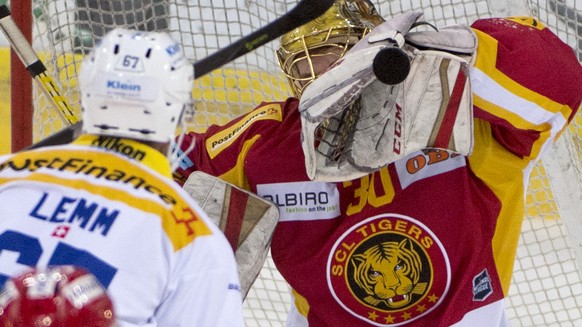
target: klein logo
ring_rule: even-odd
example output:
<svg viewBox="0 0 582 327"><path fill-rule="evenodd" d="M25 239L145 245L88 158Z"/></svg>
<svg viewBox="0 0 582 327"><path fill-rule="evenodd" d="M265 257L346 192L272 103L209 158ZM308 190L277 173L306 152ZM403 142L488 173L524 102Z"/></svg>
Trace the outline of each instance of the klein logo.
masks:
<svg viewBox="0 0 582 327"><path fill-rule="evenodd" d="M141 86L137 84L124 83L124 82L113 80L108 80L107 82L107 86L105 86L109 89L119 90L136 91L138 92L141 91Z"/></svg>

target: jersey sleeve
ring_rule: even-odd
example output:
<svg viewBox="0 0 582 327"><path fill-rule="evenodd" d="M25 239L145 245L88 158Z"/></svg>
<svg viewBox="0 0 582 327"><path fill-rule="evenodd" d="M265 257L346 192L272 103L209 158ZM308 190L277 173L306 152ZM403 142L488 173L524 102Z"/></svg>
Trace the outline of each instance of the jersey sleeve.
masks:
<svg viewBox="0 0 582 327"><path fill-rule="evenodd" d="M293 116L300 115L297 111L298 99L291 98L284 102L266 102L262 103L252 111L236 118L223 126L212 125L203 133L190 132L185 137L180 147L183 152L194 143L193 149L180 163L178 168L174 174L174 179L183 184L192 172L199 170L220 178L239 187L248 189L245 173L245 160L253 153L258 154L260 148L272 146L271 142L278 137L270 137L277 133L281 133L293 127L287 125L298 124L300 120Z"/></svg>
<svg viewBox="0 0 582 327"><path fill-rule="evenodd" d="M233 327L244 326L242 304L243 298L241 293L235 258L226 240L218 235L212 235L197 239L193 247L184 249L183 253L178 254L177 264L174 269L170 283L167 287L162 304L157 310L156 318L158 326L202 326Z"/></svg>
<svg viewBox="0 0 582 327"><path fill-rule="evenodd" d="M563 42L538 20L529 17L479 19L472 26L478 38L478 46L474 65L471 74L475 118L484 120L490 124L493 137L497 142L518 157L538 158L545 146L560 135L580 107L582 95L582 68L576 57L572 48Z"/></svg>

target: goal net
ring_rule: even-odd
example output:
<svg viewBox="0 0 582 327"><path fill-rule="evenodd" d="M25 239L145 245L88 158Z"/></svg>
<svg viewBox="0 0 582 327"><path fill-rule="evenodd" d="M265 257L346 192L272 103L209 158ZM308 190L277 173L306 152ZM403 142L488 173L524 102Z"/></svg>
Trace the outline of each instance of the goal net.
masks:
<svg viewBox="0 0 582 327"><path fill-rule="evenodd" d="M82 58L106 32L118 25L141 30L167 30L179 41L192 61L206 57L281 16L295 5L296 1L272 0L33 0L11 0L11 13L33 16L33 44L64 96L80 116L76 73ZM579 169L582 129L582 115L577 117L555 151L535 167L527 196L527 216L524 220L509 300L509 314L514 326L582 326L582 283L580 278L582 251L580 205L582 197L580 190L582 173ZM191 129L202 132L209 124L221 124L252 109L262 101L283 100L290 94L285 80L280 73L274 54L278 42L274 41L197 80L193 90L196 112ZM411 10L423 10L425 20L439 26L457 23L469 24L479 18L525 14L535 15L574 49L582 62L582 0L417 0L372 0L383 17ZM289 305L289 289L269 258L245 301L245 318L248 326L283 326ZM65 125L42 93L33 88L34 110L32 121L35 142L63 129ZM11 137L19 137L17 128Z"/></svg>

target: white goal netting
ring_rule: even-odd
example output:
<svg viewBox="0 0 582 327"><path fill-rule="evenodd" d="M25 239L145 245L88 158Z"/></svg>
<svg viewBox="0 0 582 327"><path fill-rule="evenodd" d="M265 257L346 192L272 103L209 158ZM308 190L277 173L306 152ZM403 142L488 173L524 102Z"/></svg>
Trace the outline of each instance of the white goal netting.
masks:
<svg viewBox="0 0 582 327"><path fill-rule="evenodd" d="M192 61L203 58L278 18L295 5L296 1L268 0L35 0L30 10L35 17L33 43L64 95L79 115L79 100L76 79L76 70L83 56L106 31L121 25L143 30L168 30L181 42ZM535 168L527 198L527 217L524 221L509 302L509 313L514 326L582 326L582 286L579 259L582 251L580 205L580 142L582 135L582 115L575 119L568 135L564 136L558 151ZM210 124L221 124L251 109L262 100L282 100L290 94L280 73L273 53L278 43L274 41L222 68L197 80L194 92L196 110L195 121L191 128L200 131ZM373 1L383 17L410 10L422 10L426 20L438 26L459 23L469 24L478 18L530 13L540 19L574 49L582 62L582 0L530 0L526 2L511 0L387 0ZM269 259L244 303L247 326L283 326L288 308L289 289ZM35 92L34 133L37 141L63 128L63 124L40 92ZM13 0L12 11L18 2Z"/></svg>

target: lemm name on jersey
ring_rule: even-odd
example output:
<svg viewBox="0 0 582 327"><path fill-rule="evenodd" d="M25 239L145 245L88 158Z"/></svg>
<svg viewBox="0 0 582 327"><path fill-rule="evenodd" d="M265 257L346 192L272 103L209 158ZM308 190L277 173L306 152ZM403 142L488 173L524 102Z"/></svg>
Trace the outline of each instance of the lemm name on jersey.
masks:
<svg viewBox="0 0 582 327"><path fill-rule="evenodd" d="M119 214L119 210L111 209L82 197L55 196L51 196L45 191L39 200L29 214L33 218L53 223L63 224L61 223L75 224L82 228L91 232L99 232L104 236L106 236Z"/></svg>

